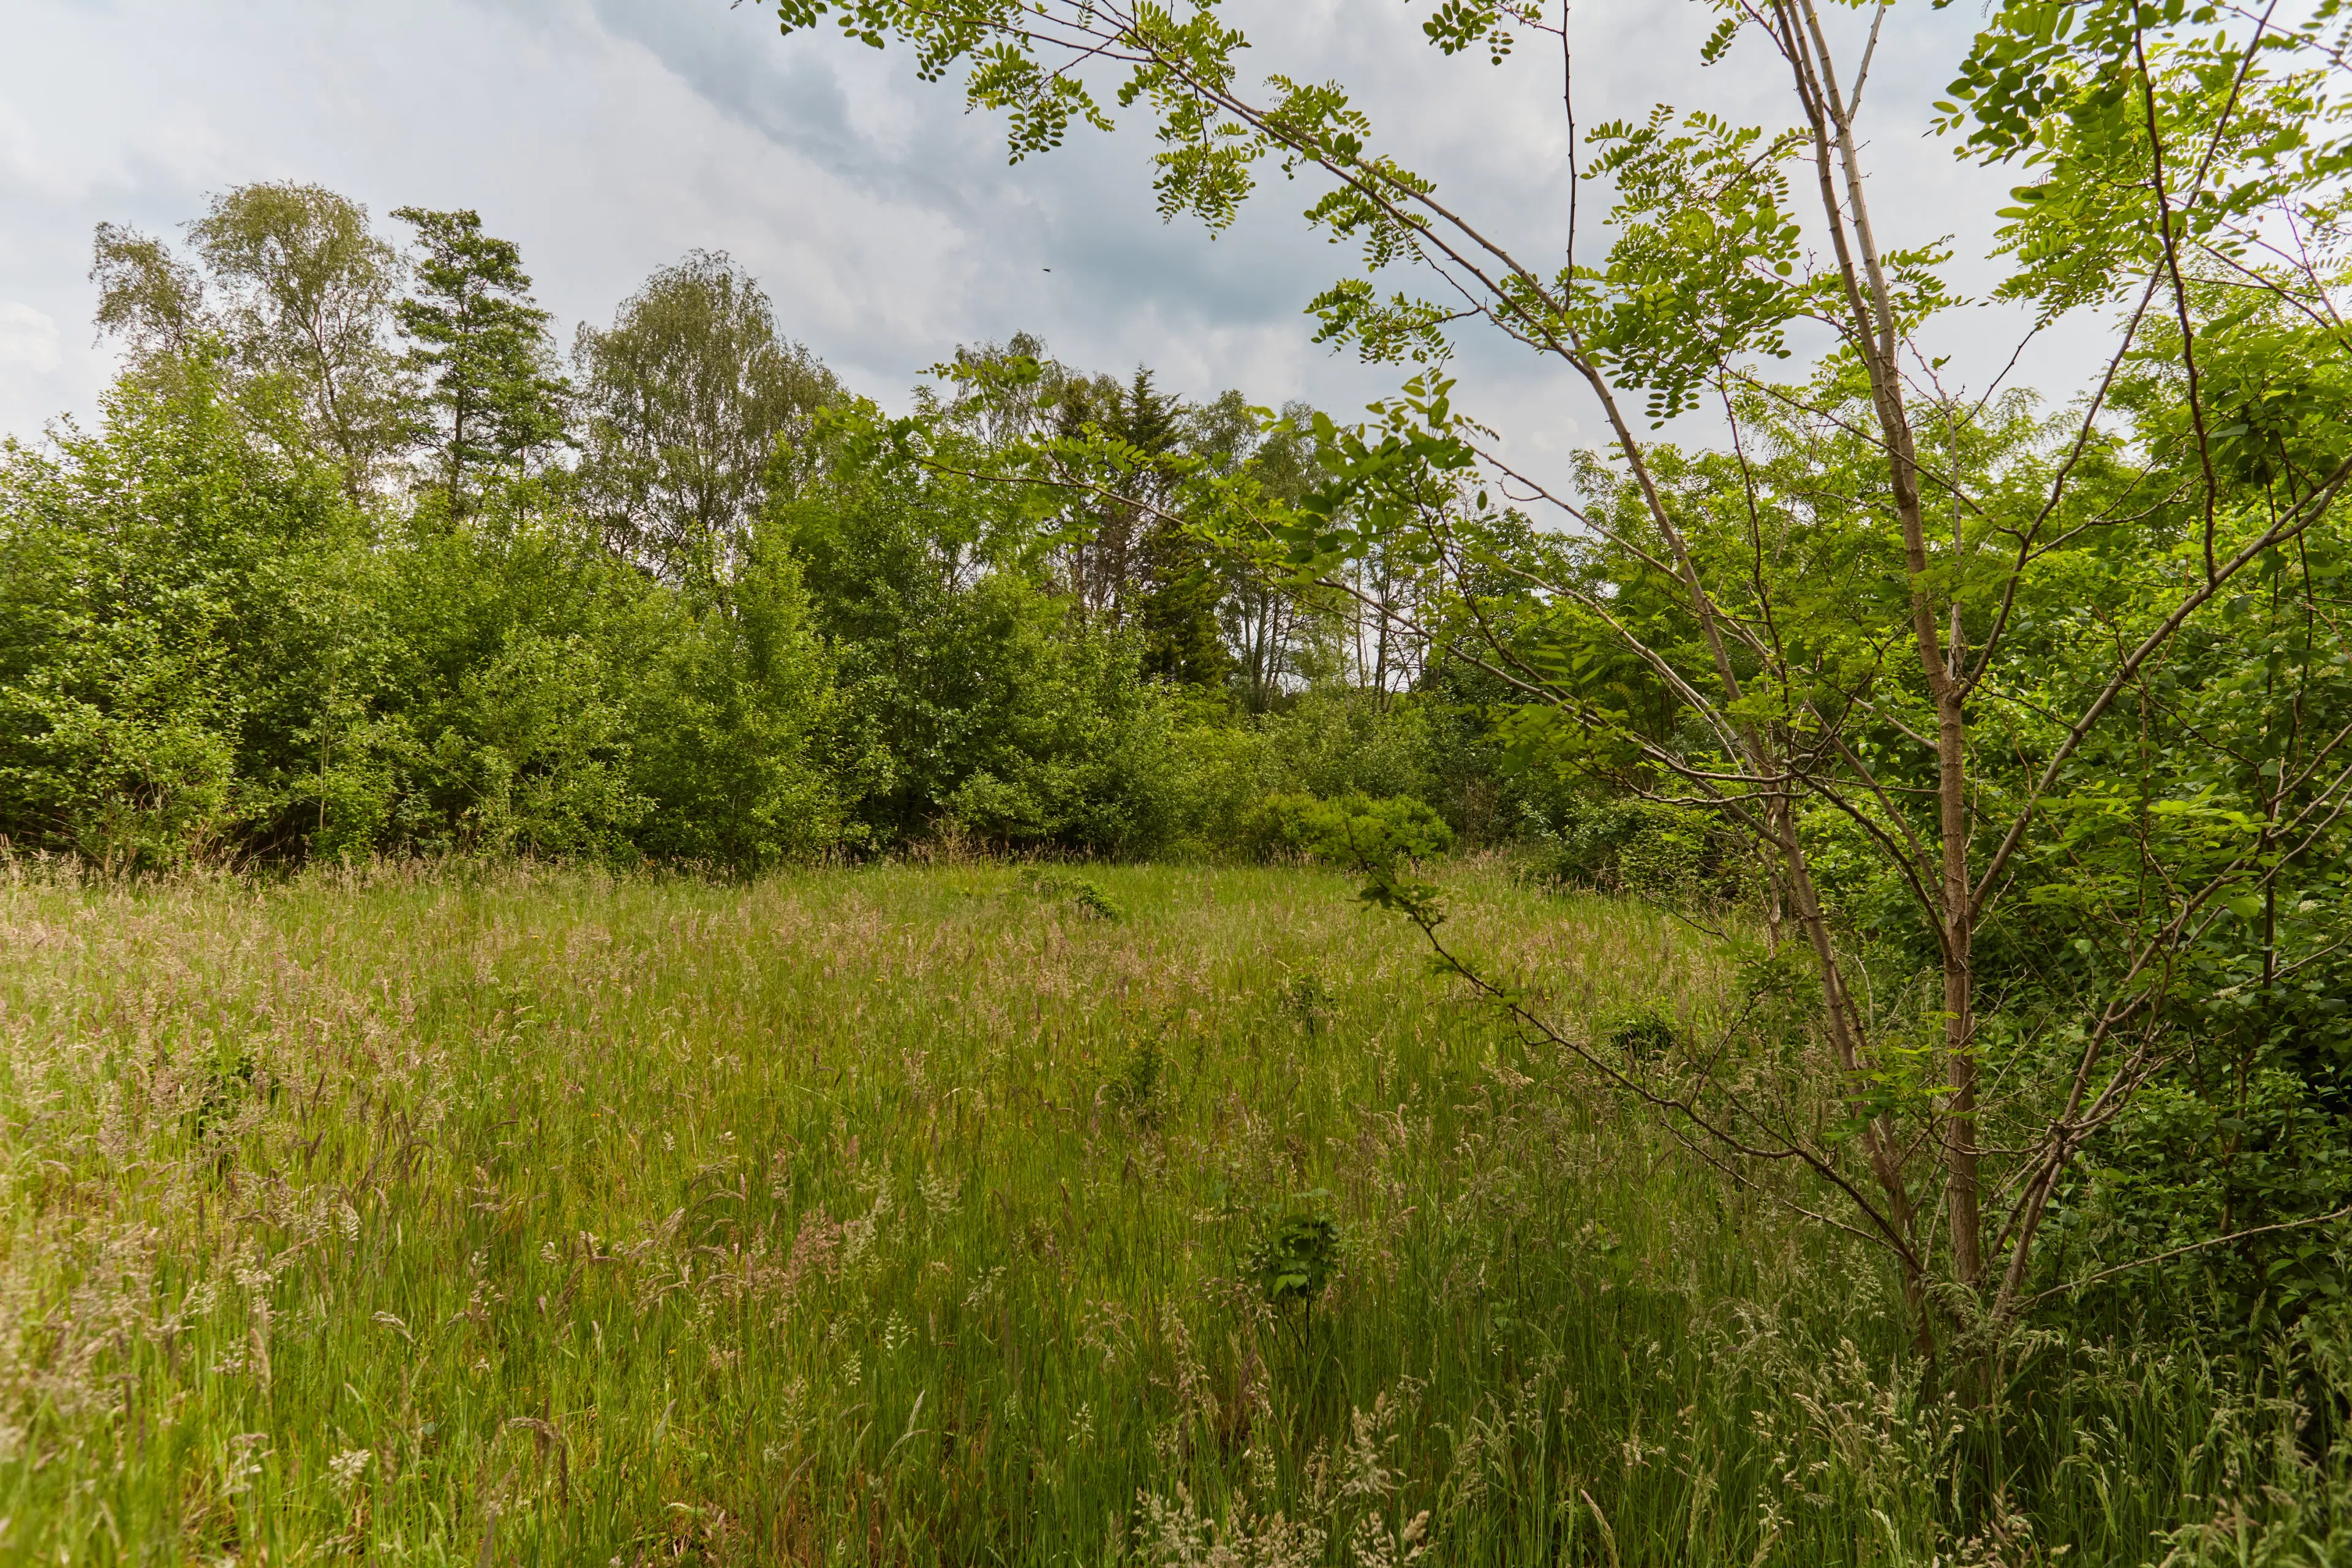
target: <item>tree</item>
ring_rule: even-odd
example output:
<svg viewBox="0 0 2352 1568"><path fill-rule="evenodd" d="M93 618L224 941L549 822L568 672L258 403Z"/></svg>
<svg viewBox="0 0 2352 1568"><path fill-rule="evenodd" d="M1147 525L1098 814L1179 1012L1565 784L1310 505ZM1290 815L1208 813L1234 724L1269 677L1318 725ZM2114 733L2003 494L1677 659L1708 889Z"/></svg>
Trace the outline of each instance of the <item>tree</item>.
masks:
<svg viewBox="0 0 2352 1568"><path fill-rule="evenodd" d="M951 397L919 392L915 424L954 433L957 450L990 453L1003 479L1017 466L1023 485L1042 483L1044 536L1055 578L1089 623L1142 633L1146 673L1201 690L1232 687L1251 711L1263 711L1286 682L1307 675L1339 603L1323 592L1297 593L1279 560L1207 535L1198 519L1179 514L1202 479L1251 485L1292 500L1308 488L1313 439L1294 430L1264 431L1246 396L1233 389L1198 405L1162 395L1147 367L1129 378L1084 374L1047 356L1042 342L1023 332L1002 343L961 348L936 372L957 386ZM1286 411L1303 424L1313 411L1296 404ZM1373 638L1386 647L1385 626Z"/></svg>
<svg viewBox="0 0 2352 1568"><path fill-rule="evenodd" d="M322 187L289 182L244 184L212 198L206 216L189 225L189 237L224 300L217 321L247 373L282 378L295 395L314 447L338 462L353 494L371 487L408 437L408 402L385 331L402 273L398 254L371 230L366 208Z"/></svg>
<svg viewBox="0 0 2352 1568"><path fill-rule="evenodd" d="M1073 530L1064 550L1071 591L1087 613L1117 626L1131 614L1140 588L1143 544L1152 524L1151 510L1171 500L1175 474L1169 461L1180 440L1180 405L1158 393L1149 371L1139 368L1129 386L1108 375L1066 381L1054 409L1056 432L1072 450L1097 456L1094 441L1104 445L1118 492L1088 498L1081 526Z"/></svg>
<svg viewBox="0 0 2352 1568"><path fill-rule="evenodd" d="M1259 539L1225 541L1219 552L1231 584L1218 613L1236 666L1238 695L1248 712L1262 713L1302 679L1318 658L1331 614L1342 602L1325 590L1295 582L1277 541ZM1294 505L1321 479L1311 432L1315 410L1302 402L1286 405L1276 427L1264 432L1239 394L1230 394L1206 413L1203 444L1216 470L1247 477L1277 506Z"/></svg>
<svg viewBox="0 0 2352 1568"><path fill-rule="evenodd" d="M737 563L779 446L802 439L812 414L839 394L836 381L806 351L781 338L769 300L755 281L725 254L698 251L656 272L622 306L611 329L581 328L575 348L589 416L583 480L614 540L625 552L675 578L723 579Z"/></svg>
<svg viewBox="0 0 2352 1568"><path fill-rule="evenodd" d="M426 380L435 416L436 468L456 513L467 510L469 479L485 474L514 471L565 437L564 384L552 374L546 312L533 305L516 245L483 234L479 216L469 210L440 212L405 205L392 215L415 227L425 253L416 268L418 291L394 307L400 331L413 342L405 366Z"/></svg>
<svg viewBox="0 0 2352 1568"><path fill-rule="evenodd" d="M1138 105L1155 121L1161 209L1229 225L1266 159L1328 181L1309 220L1363 245L1367 268L1314 300L1323 339L1426 368L1365 428L1314 424L1328 478L1292 514L1260 510L1300 572L1361 596L1346 567L1386 551L1447 576L1467 606L1447 652L1496 672L1520 699L1519 742L1655 800L1701 807L1750 837L1805 957L1803 1035L1822 1047L1830 1070L1733 1086L1695 1057L1637 1065L1593 1048L1460 958L1456 969L1742 1179L1801 1166L1839 1207L1762 1184L1887 1249L1926 1340L1930 1286L1946 1276L2001 1318L2030 1300L2039 1232L2061 1182L2182 1047L2184 1017L2234 909L2319 903L2347 780L2337 735L2270 759L2277 787L2217 808L2198 789L2236 765L2214 731L2168 722L2172 753L2146 751L2153 680L2258 580L2290 581L2319 625L2305 547L2326 544L2351 461L2333 387L2263 382L2253 345L2298 342L2339 357L2347 143L2323 83L2342 62L2326 5L2288 23L2219 8L2011 1L1990 20L1941 114L1977 155L2032 169L2005 235L2015 266L2001 292L2050 318L2093 304L2119 308L2115 352L2067 421L2021 429L2012 408L1943 387L1930 328L1957 300L1939 277L1943 243L1888 244L1873 220L1859 117L1886 7L1851 28L1811 0L1726 0L1706 58L1748 49L1786 76L1793 124L1775 132L1669 111L1591 131L1592 176L1614 189L1611 243L1599 263L1527 260L1391 153L1341 86L1276 75L1255 91L1239 74L1248 39L1206 0L1160 6L1119 0L778 0L787 32L831 18L865 43L908 42L927 80L962 68L970 105L1006 112L1016 161ZM1521 475L1457 409L1442 370L1456 331L1487 328L1550 360L1601 409L1613 450L1567 496ZM1988 922L2047 929L2051 905L2073 906L2090 966L2044 972L2043 1010L2009 1012L1978 970ZM1531 36L1572 57L1567 11L1536 0L1447 3L1423 24L1441 53L1503 58ZM1676 721L1663 736L1631 722L1579 651L1609 644L1672 699ZM1725 415L1727 447L1694 460L1636 428L1629 395L1660 420L1709 401ZM1554 571L1487 544L1518 525L1503 486L1580 540ZM1986 1179L1979 1066L1990 1055L2006 1079L2000 1180ZM1798 321L1825 322L1836 344L1804 381L1769 379ZM1439 936L1432 895L1381 874L1372 891ZM2228 457L2265 439L2285 480L2233 484ZM1871 968L1909 959L1905 1006L1879 1007ZM2094 875L2067 848L2095 821L2113 861ZM2053 636L2067 603L2092 605L2099 635ZM2122 795L2083 768L2099 753L2129 763ZM1382 295L1371 275L1402 266L1432 284ZM1463 586L1496 563L1513 584L1488 600ZM1904 910L1905 940L1885 939L1879 899ZM1621 601L1628 581L1675 590Z"/></svg>
<svg viewBox="0 0 2352 1568"><path fill-rule="evenodd" d="M127 226L100 222L95 232L90 280L100 285L100 301L94 318L102 333L122 337L142 359L186 352L206 325L203 279L196 270L174 257L164 243Z"/></svg>
<svg viewBox="0 0 2352 1568"><path fill-rule="evenodd" d="M1139 367L1125 385L1108 376L1066 381L1055 407L1057 428L1072 451L1087 450L1089 438L1106 443L1116 475L1116 494L1097 499L1064 548L1072 586L1080 603L1112 626L1132 620L1143 635L1145 673L1196 687L1222 687L1231 663L1216 617L1225 587L1212 552L1170 509L1186 462L1194 458L1202 411L1159 391L1150 370Z"/></svg>
<svg viewBox="0 0 2352 1568"><path fill-rule="evenodd" d="M374 486L410 437L411 399L384 334L401 271L397 252L372 233L364 207L316 185L265 183L238 186L211 198L206 215L187 226L201 268L182 261L163 242L127 226L101 223L95 233L90 279L100 287L96 319L101 331L125 340L147 373L166 373L210 341L226 347L234 392L256 426L337 463L352 497Z"/></svg>
<svg viewBox="0 0 2352 1568"><path fill-rule="evenodd" d="M1154 686L1140 678L1136 636L1074 613L1015 499L1004 488L963 477L985 459L982 438L958 432L945 437L939 467L926 471L853 426L828 440L819 479L772 504L753 556L785 555L803 563L814 621L827 637L839 687L836 748L867 843L886 844L935 830L944 820L989 841L1130 852L1165 840L1170 831L1150 788L1169 760L1155 747L1160 712Z"/></svg>

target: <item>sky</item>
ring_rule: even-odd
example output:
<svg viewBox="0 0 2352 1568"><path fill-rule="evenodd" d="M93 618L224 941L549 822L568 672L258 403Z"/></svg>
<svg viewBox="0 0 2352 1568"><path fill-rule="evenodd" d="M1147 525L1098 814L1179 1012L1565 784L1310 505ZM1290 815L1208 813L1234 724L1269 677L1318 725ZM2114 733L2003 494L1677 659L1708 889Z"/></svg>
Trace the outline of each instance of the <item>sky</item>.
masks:
<svg viewBox="0 0 2352 1568"><path fill-rule="evenodd" d="M873 51L830 32L786 38L756 0L8 0L8 48L0 55L0 432L31 439L58 415L90 419L115 359L91 329L90 230L111 220L174 239L212 193L254 180L314 181L363 203L391 237L394 206L474 207L489 231L515 240L566 342L575 322L603 322L649 272L696 247L728 251L764 283L782 327L853 385L892 407L955 346L1036 332L1057 358L1089 371L1152 366L1163 387L1200 398L1236 386L1264 405L1301 397L1344 414L1392 389L1401 374L1315 345L1304 303L1354 263L1300 220L1319 188L1274 173L1233 230L1213 237L1193 219L1160 220L1150 193L1151 139L1139 120L1008 166L1000 123L964 110L957 89L919 81L904 51ZM1567 234L1569 153L1557 50L1528 46L1500 68L1479 54L1444 58L1419 34L1432 0L1226 0L1226 15L1251 35L1256 71L1345 82L1373 120L1379 142L1533 257L1555 258ZM1895 13L1876 57L1864 121L1881 239L1896 246L1953 235L1962 288L1991 278L1983 258L2010 174L1963 163L1925 122L1978 22L1966 5ZM1658 101L1779 127L1790 120L1784 74L1757 44L1702 69L1697 52L1716 13L1685 0L1590 0L1573 16L1579 123L1644 114ZM1461 401L1497 431L1512 458L1549 475L1602 432L1595 409L1557 365L1481 339L1456 360ZM1981 384L2005 364L2021 323L1992 307L1963 313L1947 328L1956 376ZM2023 374L2063 382L2079 345L2060 337L2029 353Z"/></svg>

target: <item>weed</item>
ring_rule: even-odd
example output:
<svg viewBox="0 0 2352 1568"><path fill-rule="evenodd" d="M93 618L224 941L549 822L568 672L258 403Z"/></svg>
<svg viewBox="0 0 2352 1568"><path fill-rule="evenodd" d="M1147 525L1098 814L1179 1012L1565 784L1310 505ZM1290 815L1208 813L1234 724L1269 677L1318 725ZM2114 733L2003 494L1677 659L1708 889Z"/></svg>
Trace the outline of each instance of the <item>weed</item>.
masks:
<svg viewBox="0 0 2352 1568"><path fill-rule="evenodd" d="M1106 1083L1100 1094L1109 1107L1139 1129L1156 1129L1167 1113L1172 1097L1166 1079L1167 1057L1157 1039L1147 1036L1131 1047L1118 1072Z"/></svg>
<svg viewBox="0 0 2352 1568"><path fill-rule="evenodd" d="M200 1143L236 1112L253 1088L257 1064L250 1053L241 1053L230 1061L214 1063L205 1075L192 1116L192 1131Z"/></svg>
<svg viewBox="0 0 2352 1568"><path fill-rule="evenodd" d="M1646 1063L1668 1058L1684 1049L1684 1032L1675 1020L1654 1006L1642 1006L1615 1015L1605 1022L1602 1034L1611 1049L1631 1063Z"/></svg>
<svg viewBox="0 0 2352 1568"><path fill-rule="evenodd" d="M1073 881L1072 900L1076 907L1094 918L1115 923L1125 919L1125 910L1106 891L1094 882L1080 879Z"/></svg>
<svg viewBox="0 0 2352 1568"><path fill-rule="evenodd" d="M1050 900L1066 900L1070 907L1085 917L1115 924L1123 921L1127 915L1121 905L1096 881L1083 877L1043 872L1029 867L1021 873L1024 886L1037 897Z"/></svg>
<svg viewBox="0 0 2352 1568"><path fill-rule="evenodd" d="M1329 1021L1335 1009L1335 998L1322 977L1312 969L1290 975L1279 987L1277 993L1278 1005L1283 1012L1298 1022L1309 1035L1319 1034L1325 1024Z"/></svg>

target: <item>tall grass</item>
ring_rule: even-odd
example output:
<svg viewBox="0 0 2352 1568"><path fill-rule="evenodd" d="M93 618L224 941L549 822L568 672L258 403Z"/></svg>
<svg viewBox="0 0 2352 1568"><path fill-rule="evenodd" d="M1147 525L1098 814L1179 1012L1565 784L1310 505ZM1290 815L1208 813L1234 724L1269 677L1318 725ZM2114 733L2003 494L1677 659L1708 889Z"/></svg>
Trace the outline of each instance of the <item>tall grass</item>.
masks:
<svg viewBox="0 0 2352 1568"><path fill-rule="evenodd" d="M1083 882L982 866L791 875L748 888L532 872L320 874L287 886L79 887L18 871L0 891L0 1107L7 1117L0 1293L0 1555L22 1562L442 1562L1286 1564L2291 1561L2342 1542L2344 1466L2314 1450L2312 1409L2346 1387L2318 1331L2258 1365L2128 1333L2090 1344L2044 1332L2007 1347L2004 1397L1965 1411L1908 1357L1895 1295L1877 1265L1598 1100L1570 1063L1538 1054L1431 976L1411 933L1359 911L1338 879L1294 870L1099 869ZM1635 904L1541 895L1475 868L1461 879L1459 929L1580 1029L1646 1009L1701 1021L1725 1005L1734 970L1717 945ZM1287 1220L1335 1221L1338 1271L1318 1300L1269 1301L1258 1261Z"/></svg>

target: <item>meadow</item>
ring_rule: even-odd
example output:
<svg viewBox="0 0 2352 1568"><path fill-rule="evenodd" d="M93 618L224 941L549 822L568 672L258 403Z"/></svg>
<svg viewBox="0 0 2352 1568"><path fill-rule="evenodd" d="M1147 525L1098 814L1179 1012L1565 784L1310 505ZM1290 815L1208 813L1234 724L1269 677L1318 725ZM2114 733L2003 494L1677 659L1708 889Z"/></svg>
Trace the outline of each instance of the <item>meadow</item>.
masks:
<svg viewBox="0 0 2352 1568"><path fill-rule="evenodd" d="M511 868L313 871L289 880L86 884L20 861L0 885L0 1558L25 1563L654 1563L1306 1564L2322 1562L2345 1471L2310 1441L2311 1398L2342 1399L2315 1339L2298 1372L2137 1331L2022 1335L1992 1396L1963 1405L1911 1352L1892 1284L1874 1259L1698 1159L1662 1129L1622 1115L1554 1045L1532 1044L1431 972L1417 933L1360 908L1346 879L1313 869L910 865L795 872L744 884ZM1736 957L1721 940L1633 901L1544 891L1484 861L1449 866L1454 936L1591 1038L1644 1017L1699 1029L1733 1003Z"/></svg>

